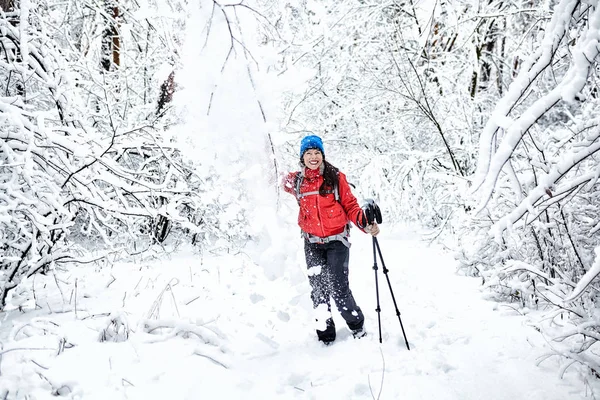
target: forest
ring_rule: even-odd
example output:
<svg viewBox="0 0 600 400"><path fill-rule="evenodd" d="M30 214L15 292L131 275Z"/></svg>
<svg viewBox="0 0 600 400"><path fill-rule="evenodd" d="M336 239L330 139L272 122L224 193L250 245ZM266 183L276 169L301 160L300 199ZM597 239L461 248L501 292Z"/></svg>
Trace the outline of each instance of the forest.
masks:
<svg viewBox="0 0 600 400"><path fill-rule="evenodd" d="M149 252L157 256L166 248L191 243L201 252L237 252L249 242L260 242L283 202L279 182L284 172L297 168L299 142L308 132L320 135L332 151L326 155L344 170L363 197L376 198L388 223L414 223L428 231L427 240L445 245L461 264L458 273L478 277L486 294L525 313L536 310L533 326L550 341L555 356L565 360L564 367L583 366L592 380L600 377L600 317L598 312L600 261L600 158L599 92L600 6L596 0L514 0L403 0L0 0L0 310L10 304L14 294L28 291L32 277L76 265L93 267Z"/></svg>

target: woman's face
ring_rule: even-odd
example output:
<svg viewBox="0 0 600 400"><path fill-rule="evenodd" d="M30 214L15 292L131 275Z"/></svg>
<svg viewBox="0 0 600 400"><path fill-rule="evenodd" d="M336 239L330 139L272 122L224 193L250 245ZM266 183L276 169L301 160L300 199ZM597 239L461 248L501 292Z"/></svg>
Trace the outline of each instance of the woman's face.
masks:
<svg viewBox="0 0 600 400"><path fill-rule="evenodd" d="M323 156L320 150L316 149L309 149L304 153L303 157L303 161L306 166L311 169L314 170L318 169L321 165L323 161Z"/></svg>

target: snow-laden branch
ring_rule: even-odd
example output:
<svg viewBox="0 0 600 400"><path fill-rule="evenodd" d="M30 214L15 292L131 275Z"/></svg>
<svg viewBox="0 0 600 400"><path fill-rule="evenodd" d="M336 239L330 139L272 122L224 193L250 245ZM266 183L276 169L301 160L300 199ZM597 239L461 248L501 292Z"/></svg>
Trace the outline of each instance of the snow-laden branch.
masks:
<svg viewBox="0 0 600 400"><path fill-rule="evenodd" d="M20 18L0 16L0 52L0 76L4 83L0 104L0 224L2 257L0 261L0 310L4 305L8 292L17 286L23 278L60 263L78 260L82 253L72 240L84 234L102 240L113 248L119 248L134 240L153 238L157 217L180 223L194 233L198 197L200 181L175 147L161 147L163 140L144 111L154 106L148 81L129 74L143 65L144 71L153 74L148 64L157 61L144 58L141 62L131 53L131 65L123 66L126 71L107 72L99 67L94 43L73 44L78 36L83 43L96 26L86 15L76 16L78 8L66 7L60 23L76 19L81 25L73 32L57 30L57 14L22 2ZM102 12L102 7L90 3L87 7ZM128 52L145 51L141 46L129 48ZM192 189L187 185L193 181L196 187ZM132 30L140 28L132 23Z"/></svg>
<svg viewBox="0 0 600 400"><path fill-rule="evenodd" d="M140 321L143 331L149 334L158 335L148 341L152 343L159 341L164 341L172 338L178 336L186 338L192 337L196 337L202 341L204 345L199 347L194 350L194 354L208 359L224 368L230 368L230 363L228 360L229 349L223 344L223 338L216 332L204 326L179 320L158 319L158 320L147 319Z"/></svg>
<svg viewBox="0 0 600 400"><path fill-rule="evenodd" d="M573 291L563 302L568 303L576 300L582 296L595 278L600 274L600 247L595 247L595 253L596 257L594 262L592 266L580 280Z"/></svg>
<svg viewBox="0 0 600 400"><path fill-rule="evenodd" d="M560 291L561 284L571 287L575 287L574 283L560 273L560 271L554 271L561 275L559 278L553 278L547 273L534 266L522 261L514 260L508 260L505 268L500 271L507 274L523 272L536 276L546 283L543 286L545 290L545 294L546 300L560 303L564 297L564 294ZM554 299L550 299L547 295L551 295L555 297ZM539 283L536 287L539 293L540 284ZM570 311L574 312L576 311L570 310Z"/></svg>
<svg viewBox="0 0 600 400"><path fill-rule="evenodd" d="M600 129L582 146L578 146L582 150L568 152L562 156L560 161L552 167L551 171L538 179L538 185L530 191L527 197L511 212L503 217L494 225L492 230L498 238L504 231L517 222L527 214L535 209L539 204L540 199L546 198L568 192L576 188L589 182L595 182L598 178L598 167L595 171L584 174L576 178L570 180L562 185L555 188L554 193L550 192L550 188L560 181L565 175L577 165L600 150Z"/></svg>
<svg viewBox="0 0 600 400"><path fill-rule="evenodd" d="M549 343L554 353L549 355L541 360L557 355L580 364L585 367L588 371L591 370L596 375L600 374L600 358L593 351L589 351L589 344L585 340L582 344L579 339L576 344L575 342L559 343L565 339L562 334L552 342ZM576 329L571 336L590 336L592 339L592 343L597 343L598 335L589 329L582 329L579 333L579 329ZM561 377L566 371L566 370L574 364L573 362L569 363L564 363L564 366L560 369L562 370ZM596 329L598 324L596 324Z"/></svg>
<svg viewBox="0 0 600 400"><path fill-rule="evenodd" d="M547 111L563 98L568 99L573 99L573 91L578 92L585 84L589 67L595 57L589 58L587 63L581 63L581 59L586 55L591 56L597 49L590 48L597 39L597 31L588 29L587 35L583 36L574 52L583 54L575 57L576 61L559 86L537 101L516 120L512 120L509 115L512 110L536 79L551 63L554 55L557 51L569 27L572 15L580 4L580 0L563 0L557 6L539 50L532 56L517 78L511 85L507 94L498 104L481 134L477 169L473 178L473 191L480 191L482 199L478 210L484 208L491 196L501 171L523 136L534 123ZM495 154L493 148L499 129L508 130ZM590 26L594 28L598 18L598 10L595 10L590 20Z"/></svg>

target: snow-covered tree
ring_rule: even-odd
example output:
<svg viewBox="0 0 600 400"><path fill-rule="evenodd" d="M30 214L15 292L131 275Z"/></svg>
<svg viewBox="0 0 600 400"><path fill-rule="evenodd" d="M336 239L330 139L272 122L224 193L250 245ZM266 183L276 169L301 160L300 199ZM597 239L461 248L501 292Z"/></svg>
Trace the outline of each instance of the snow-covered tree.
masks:
<svg viewBox="0 0 600 400"><path fill-rule="evenodd" d="M597 93L600 9L597 2L559 1L549 11L541 8L532 11L550 16L543 28L533 28L522 35L521 42L527 43L512 63L516 76L495 107L481 133L478 163L472 187L478 201L467 240L476 241L477 246L464 246L463 264L485 278L487 284L506 298L516 299L525 306L543 307L549 311L548 325L544 324L544 331L566 345L554 346L561 354L599 373L597 357L590 350L597 337L598 324L594 319L598 286L590 281L590 272L594 277L594 250L600 243L594 234L598 225L598 145ZM566 317L581 328L556 328L551 321ZM573 289L585 274L586 283L574 294Z"/></svg>
<svg viewBox="0 0 600 400"><path fill-rule="evenodd" d="M281 50L280 74L288 79L290 89L282 107L282 130L289 143L290 164L295 161L298 139L307 132L321 134L331 150L327 155L346 171L362 197L372 197L380 201L387 221L414 220L432 227L452 226L446 223L464 202L460 197L466 176L474 167L473 154L475 150L473 101L469 91L473 71L463 68L469 62L472 34L468 28L477 26L470 13L463 24L463 6L455 11L444 3L434 10L421 8L411 1L403 4L375 1L344 1L335 3L320 1L282 2L278 17L279 35L272 39ZM450 28L459 21L464 25L459 32Z"/></svg>
<svg viewBox="0 0 600 400"><path fill-rule="evenodd" d="M168 39L152 26L151 18L137 19L135 15L140 10L139 3L120 1L118 15L107 14L104 6L84 6L78 2L20 1L0 16L2 31L0 73L6 83L0 105L2 130L0 179L3 187L0 203L2 262L0 268L0 307L4 305L8 291L16 286L22 277L50 269L58 263L83 259L84 251L73 244L83 244L81 238L94 241L94 249L103 248L115 252L125 249L132 252L141 243L164 238L166 224L175 221L195 229L189 209L196 195L190 188L194 174L163 132L163 121L157 119L156 111L160 84L156 77L159 67L175 60ZM106 26L111 30L110 64L106 55Z"/></svg>

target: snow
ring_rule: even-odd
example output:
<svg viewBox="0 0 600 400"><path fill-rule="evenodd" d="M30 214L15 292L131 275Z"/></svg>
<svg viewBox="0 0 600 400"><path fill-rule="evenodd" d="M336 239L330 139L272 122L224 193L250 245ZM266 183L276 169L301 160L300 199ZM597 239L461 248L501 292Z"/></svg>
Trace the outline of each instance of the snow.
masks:
<svg viewBox="0 0 600 400"><path fill-rule="evenodd" d="M321 266L307 270L295 220L296 206L293 196L275 199L273 162L297 162L297 150L281 155L267 145L267 137L278 149L295 140L305 129L288 135L280 131L280 116L280 92L295 90L298 102L313 71L300 63L291 65L278 76L268 73L269 64L278 62L277 47L257 48L252 36L254 24L246 20L248 9L232 7L213 10L211 2L191 7L181 67L175 73L179 91L172 102L182 121L164 135L183 145L184 158L197 162L199 176L214 176L220 187L202 196L207 205L217 201L223 206L216 226L223 232L251 221L246 231L254 240L227 255L216 255L202 249L161 247L125 261L112 261L115 256L63 270L57 267L27 278L9 294L5 310L0 315L0 398L143 399L461 399L584 399L588 391L576 369L560 363L539 331L530 326L527 311L483 299L481 281L456 275L456 260L439 248L422 243L415 229L382 225L380 244L410 347L408 351L382 269L379 276L381 315L376 312L375 284L370 236L353 230L349 280L354 295L366 316L367 336L355 341L336 312L337 341L328 348L316 340L315 326L323 327L328 316L327 309L313 310L307 277L321 272ZM516 120L509 112L551 58L559 33L569 22L557 12L539 55L531 60L496 110L482 136L476 186L491 191L522 132L559 98L575 97L588 66L581 56L570 79ZM364 194L385 201L381 171L394 160L381 157L357 168ZM14 120L61 147L82 155L82 145L64 141L48 130L39 131L4 97L0 109L14 114ZM515 222L546 193L543 186L531 192L522 205L496 225L498 235ZM587 152L573 152L543 179L548 186ZM576 50L579 56L597 54L598 31L593 31ZM326 17L322 2L310 2L314 23ZM493 144L500 126L508 131L497 152ZM173 69L165 64L154 76L161 83ZM597 262L574 293L600 271ZM563 0L560 9L574 8L575 0ZM168 17L180 15L164 7L158 13ZM223 237L213 247L232 248ZM28 46L24 33L20 44L26 57ZM98 179L117 185L114 179L99 174ZM30 9L30 1L20 2L24 13ZM380 344L377 318L381 317L382 339ZM595 27L600 23L596 11L592 20ZM40 127L46 117L37 113ZM333 158L338 150L331 139ZM347 112L361 110L354 104ZM598 179L595 172L585 179ZM263 64L253 61L256 54Z"/></svg>
<svg viewBox="0 0 600 400"><path fill-rule="evenodd" d="M523 97L526 91L550 62L568 27L571 15L579 2L571 0L563 0L557 5L546 34L538 51L528 60L515 80L511 83L508 93L499 101L481 134L478 163L476 172L473 177L473 192L480 191L481 200L478 211L482 210L488 203L500 174L505 164L512 154L515 148L528 128L546 111L553 107L563 96L567 98L571 97L573 91L577 92L582 89L580 75L584 74L583 81L587 78L588 68L582 68L580 63L571 69L562 82L555 88L537 100L507 128L507 117L516 103ZM497 149L493 149L493 142L497 135L499 126L508 130ZM595 40L595 35L590 34L589 41Z"/></svg>
<svg viewBox="0 0 600 400"><path fill-rule="evenodd" d="M29 13L30 5L28 0L22 0L19 5L20 9L20 19L19 23L20 35L20 48L24 63L27 63L29 58L28 39L28 32L27 32L29 25L28 18L29 20Z"/></svg>
<svg viewBox="0 0 600 400"><path fill-rule="evenodd" d="M353 236L350 263L350 286L366 317L367 337L354 340L336 312L337 341L326 347L316 340L309 286L305 277L304 257L300 238L293 244L292 260L275 280L266 273L274 267L253 262L261 256L254 253L205 257L186 250L152 260L116 264L91 272L89 266L37 276L32 281L39 309L22 313L16 309L3 313L0 334L2 345L0 392L10 391L10 398L53 398L50 386L67 398L104 399L212 399L325 399L532 399L557 400L585 398L585 388L573 371L559 379L557 365L551 360L536 366L536 360L547 352L545 341L537 331L527 325L527 319L511 308L483 299L479 280L455 275L455 260L438 248L425 246L415 231L382 225L379 241L411 350L407 350L383 272L379 270L382 340L379 344L371 238L358 232ZM14 293L9 303L17 304L19 293Z"/></svg>
<svg viewBox="0 0 600 400"><path fill-rule="evenodd" d="M565 299L564 303L566 304L575 300L583 294L585 290L590 284L600 273L600 247L595 247L595 254L596 258L592 266L579 281L576 286L572 293Z"/></svg>
<svg viewBox="0 0 600 400"><path fill-rule="evenodd" d="M539 183L519 205L512 211L498 220L493 226L492 233L499 241L503 232L522 218L528 212L535 215L535 206L542 199L547 196L547 188L557 182L575 165L596 152L600 150L600 143L597 143L582 149L575 149L563 155L562 159L553 166L550 172L544 175L539 178ZM578 186L594 180L596 175L594 171L559 185L554 192L558 194L567 193L574 188Z"/></svg>

